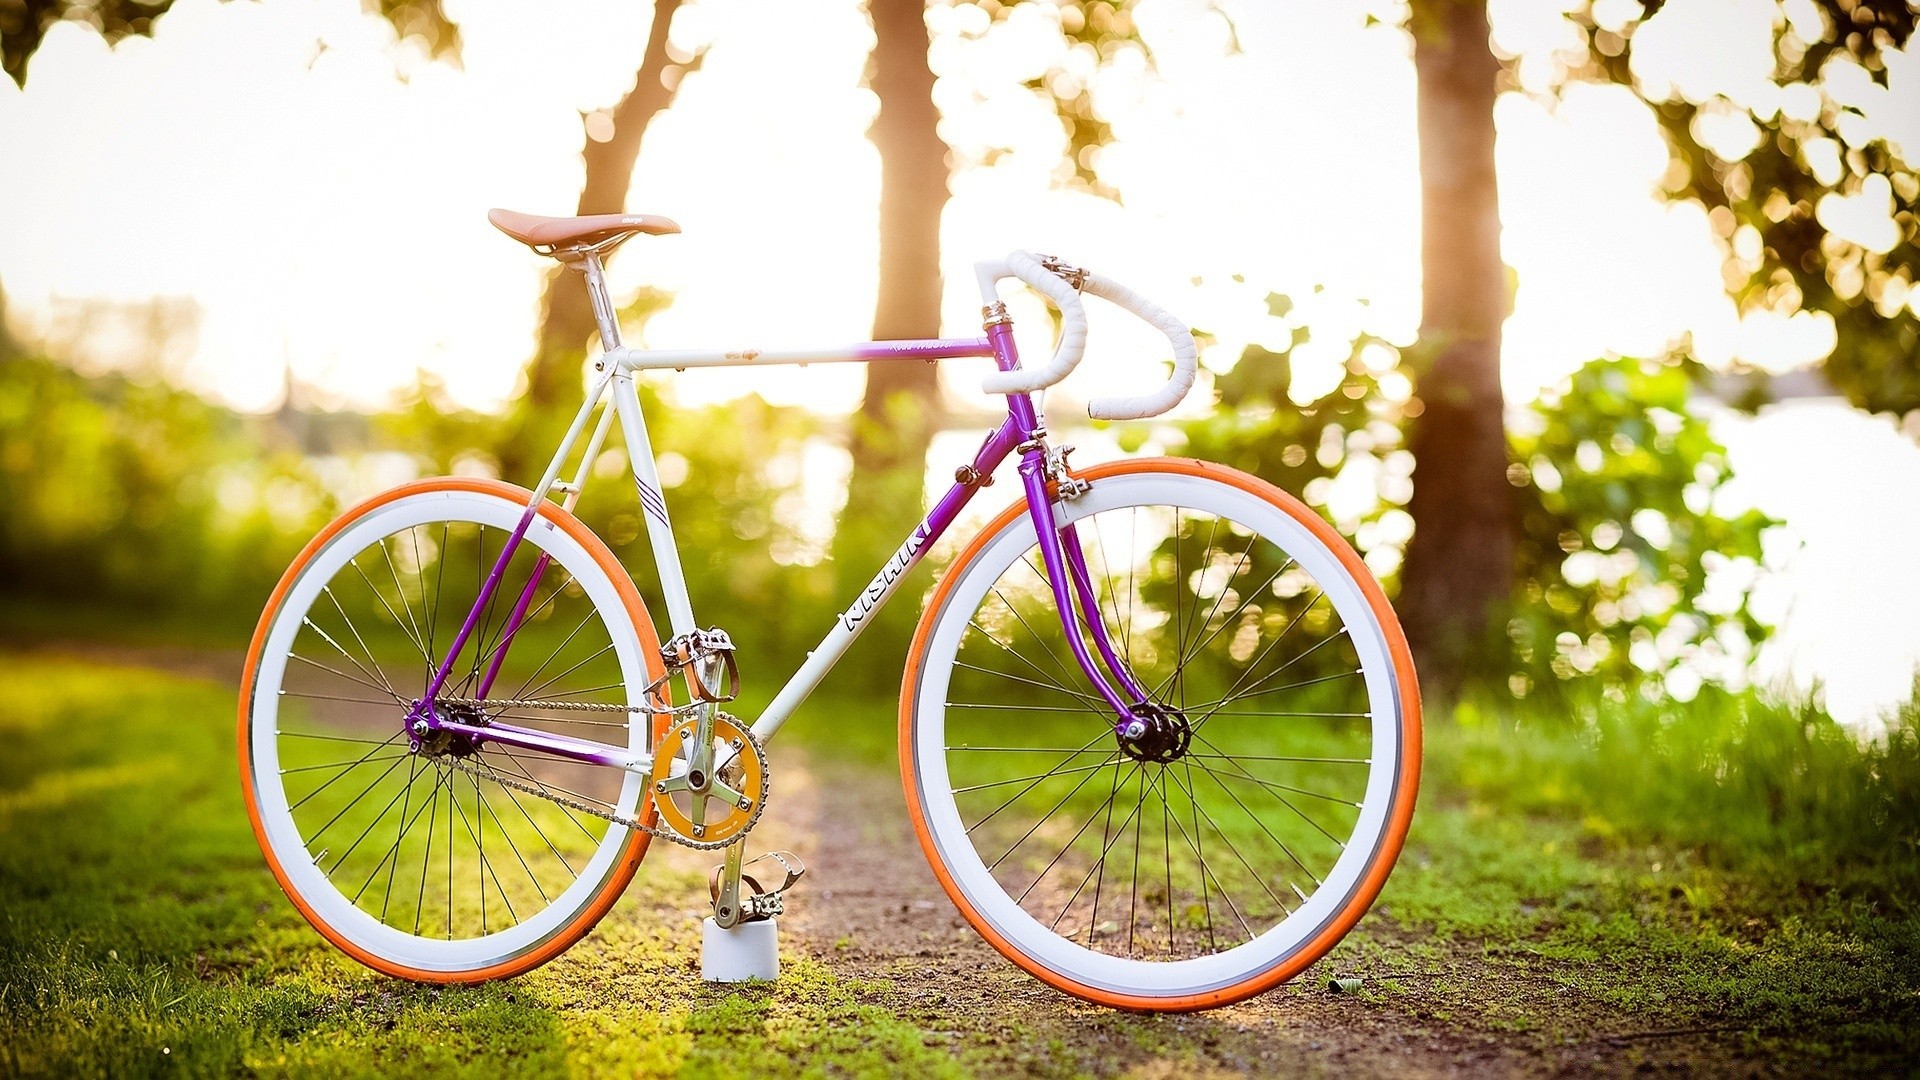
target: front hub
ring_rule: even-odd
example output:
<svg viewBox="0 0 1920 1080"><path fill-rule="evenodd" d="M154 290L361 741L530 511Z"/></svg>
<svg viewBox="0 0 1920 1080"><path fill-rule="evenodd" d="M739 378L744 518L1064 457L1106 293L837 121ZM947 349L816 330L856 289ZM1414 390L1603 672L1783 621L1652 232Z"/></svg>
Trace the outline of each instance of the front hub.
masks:
<svg viewBox="0 0 1920 1080"><path fill-rule="evenodd" d="M1137 737L1118 736L1119 747L1126 756L1138 761L1166 764L1177 760L1186 754L1191 740L1191 728L1183 712L1174 707L1151 702L1142 702L1131 706L1134 716L1146 725L1146 730Z"/></svg>

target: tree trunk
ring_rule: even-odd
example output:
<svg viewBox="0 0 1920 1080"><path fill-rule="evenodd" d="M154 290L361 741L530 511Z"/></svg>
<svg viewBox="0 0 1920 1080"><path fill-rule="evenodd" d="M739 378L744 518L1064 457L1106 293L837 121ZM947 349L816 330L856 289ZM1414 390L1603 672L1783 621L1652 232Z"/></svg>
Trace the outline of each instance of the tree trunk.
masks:
<svg viewBox="0 0 1920 1080"><path fill-rule="evenodd" d="M1478 647L1489 641L1488 619L1511 598L1513 566L1507 455L1499 365L1501 325L1508 311L1506 274L1501 260L1493 114L1499 65L1490 48L1488 23L1483 0L1437 0L1416 6L1414 22L1423 200L1423 352L1428 363L1417 377L1417 392L1425 408L1410 437L1416 464L1414 493L1409 508L1416 525L1404 567L1399 607L1428 683L1442 693L1456 692Z"/></svg>
<svg viewBox="0 0 1920 1080"><path fill-rule="evenodd" d="M881 104L870 134L882 160L879 220L879 282L873 333L875 339L936 337L939 333L942 289L939 258L941 217L948 197L947 147L938 134L924 0L869 0L875 35L870 84ZM833 545L842 595L862 587L916 521L921 507L926 451L941 412L936 366L930 363L886 362L869 365L866 392L852 423L853 468L849 498Z"/></svg>
<svg viewBox="0 0 1920 1080"><path fill-rule="evenodd" d="M543 315L536 350L528 369L526 394L517 408L521 418L502 453L502 474L514 477L539 464L526 459L551 451L539 434L545 432L557 407L579 393L581 364L597 327L582 277L557 263L549 275L542 305ZM671 63L667 50L668 30L682 0L656 0L646 46L634 85L611 112L612 134L604 143L587 136L583 144L584 182L576 207L577 215L622 213L643 137L652 119L672 104L678 81L670 88L664 78Z"/></svg>

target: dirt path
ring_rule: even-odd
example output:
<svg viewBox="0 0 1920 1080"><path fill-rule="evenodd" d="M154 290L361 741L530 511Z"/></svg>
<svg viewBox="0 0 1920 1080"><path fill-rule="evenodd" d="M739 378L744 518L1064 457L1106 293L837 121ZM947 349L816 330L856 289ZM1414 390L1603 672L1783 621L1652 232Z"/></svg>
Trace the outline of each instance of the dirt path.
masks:
<svg viewBox="0 0 1920 1080"><path fill-rule="evenodd" d="M1080 1003L1028 977L974 934L940 889L911 833L897 774L889 770L810 758L802 747L783 745L774 757L773 799L749 852L789 848L806 860L810 873L792 893L782 926L784 950L813 958L853 985L854 996L919 1026L929 1039L983 1056L994 1073L1052 1075L1062 1070L1105 1076L1532 1076L1696 1073L1766 1075L1779 1069L1743 1056L1724 1032L1674 1029L1591 999L1537 968L1529 979L1489 963L1479 942L1454 942L1416 978L1390 982L1372 979L1360 995L1330 993L1325 984L1332 974L1379 974L1365 969L1335 971L1326 960L1288 985L1247 1003L1198 1014L1158 1016L1121 1013ZM240 655L206 650L76 646L56 651L89 660L143 666L231 683L238 680ZM656 845L644 870L691 880L715 861L712 853ZM1396 931L1377 916L1367 922L1372 957L1394 948ZM704 895L688 895L673 910L695 919ZM1496 1002L1497 1018L1473 1006Z"/></svg>

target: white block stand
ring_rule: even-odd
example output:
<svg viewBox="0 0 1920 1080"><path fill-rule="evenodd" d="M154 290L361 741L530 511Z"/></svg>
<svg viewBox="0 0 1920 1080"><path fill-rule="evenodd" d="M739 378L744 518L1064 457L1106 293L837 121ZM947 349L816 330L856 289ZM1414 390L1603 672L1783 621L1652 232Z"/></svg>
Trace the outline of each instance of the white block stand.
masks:
<svg viewBox="0 0 1920 1080"><path fill-rule="evenodd" d="M743 923L731 929L722 929L712 917L703 920L702 979L709 982L731 983L757 979L771 981L778 979L777 921L773 918Z"/></svg>

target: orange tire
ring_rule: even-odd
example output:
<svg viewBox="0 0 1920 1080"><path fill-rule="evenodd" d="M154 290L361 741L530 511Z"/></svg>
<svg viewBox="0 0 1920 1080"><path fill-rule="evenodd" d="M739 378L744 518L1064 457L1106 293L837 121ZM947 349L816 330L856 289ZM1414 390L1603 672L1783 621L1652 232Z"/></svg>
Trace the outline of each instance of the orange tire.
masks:
<svg viewBox="0 0 1920 1080"><path fill-rule="evenodd" d="M346 511L309 542L289 567L270 596L251 643L242 677L237 736L243 801L268 866L296 908L323 937L360 962L387 975L425 983L470 984L520 975L554 958L594 927L619 898L648 850L649 834L631 828L609 872L588 903L536 947L506 962L471 970L430 970L398 963L370 952L328 922L302 897L268 839L253 775L252 710L263 651L285 598L308 565L340 534L371 513L404 498L432 492L467 492L493 496L525 507L534 497L527 490L501 481L462 477L424 479L388 490ZM657 637L648 610L624 567L596 535L561 506L542 500L537 513L583 548L612 584L637 635L650 681L665 674ZM651 824L657 819L649 788L643 784L638 819ZM655 718L651 737L657 742L664 733L664 718Z"/></svg>
<svg viewBox="0 0 1920 1080"><path fill-rule="evenodd" d="M1092 985L1039 962L1000 933L969 898L943 860L927 820L926 805L916 777L916 697L925 666L930 639L955 588L989 545L1028 514L1024 501L1009 506L984 527L947 569L924 611L909 652L900 705L899 745L906 802L918 839L942 887L968 922L1003 955L1043 982L1082 999L1121 1010L1188 1011L1217 1007L1246 999L1286 982L1321 957L1349 932L1378 896L1404 843L1417 796L1421 746L1420 707L1417 676L1403 632L1383 591L1350 545L1316 513L1284 491L1256 477L1222 466L1188 458L1131 459L1092 467L1074 474L1098 487L1103 479L1151 474L1190 476L1227 485L1271 505L1304 527L1340 564L1358 587L1386 639L1392 672L1399 689L1400 768L1392 784L1392 804L1383 831L1363 874L1332 915L1276 963L1239 982L1202 993L1166 996Z"/></svg>

